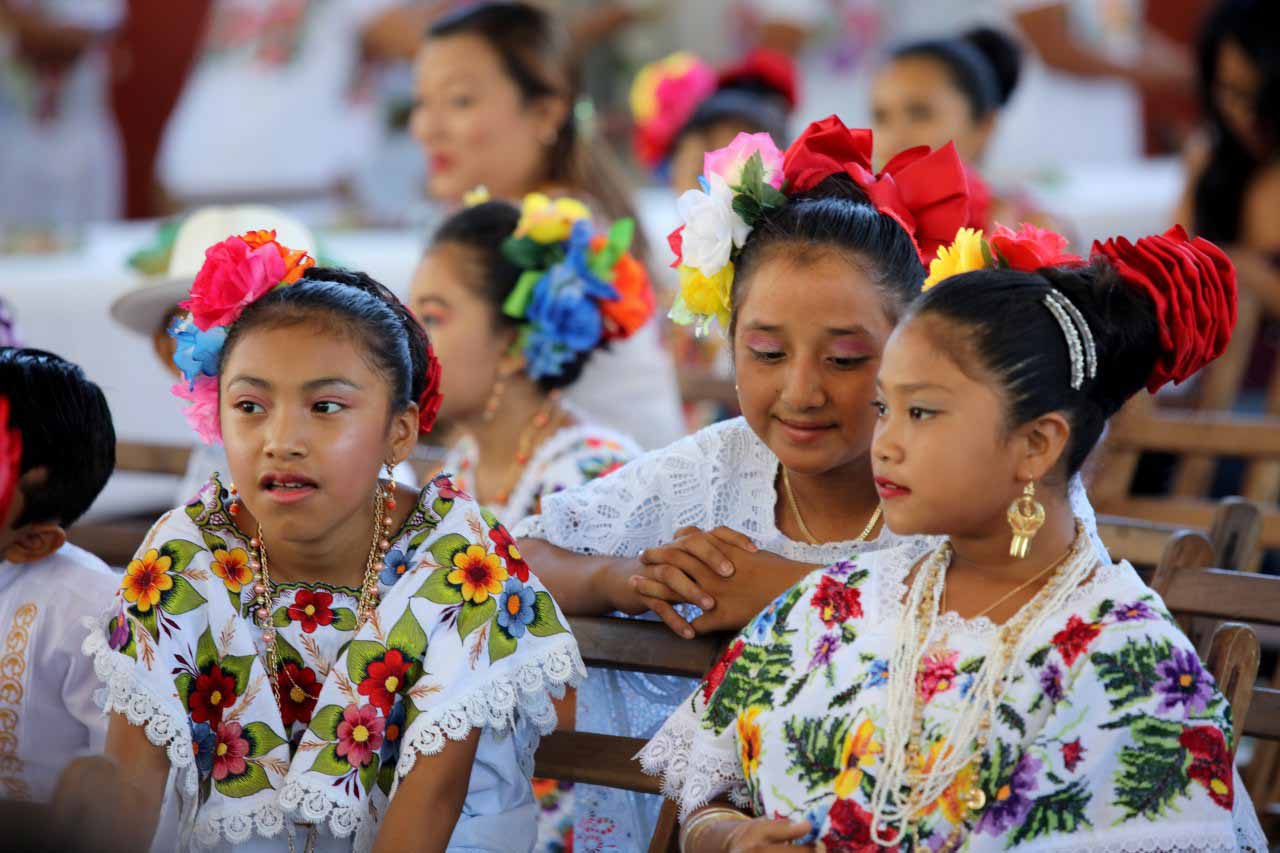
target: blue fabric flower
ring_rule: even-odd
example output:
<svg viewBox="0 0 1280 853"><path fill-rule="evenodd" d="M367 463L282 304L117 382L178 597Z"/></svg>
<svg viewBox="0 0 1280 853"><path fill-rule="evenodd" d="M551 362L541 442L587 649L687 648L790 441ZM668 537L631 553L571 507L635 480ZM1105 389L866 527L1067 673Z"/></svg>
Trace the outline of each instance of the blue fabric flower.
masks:
<svg viewBox="0 0 1280 853"><path fill-rule="evenodd" d="M568 242L565 259L550 268L535 287L525 316L537 333L577 353L589 351L598 344L603 334L604 328L599 302L619 299L617 290L590 271L591 225L584 220L575 223Z"/></svg>
<svg viewBox="0 0 1280 853"><path fill-rule="evenodd" d="M201 776L207 776L211 773L214 761L217 739L212 727L206 722L200 723L190 723L194 757L197 768Z"/></svg>
<svg viewBox="0 0 1280 853"><path fill-rule="evenodd" d="M175 323L168 333L174 338L176 346L173 358L175 365L179 368L191 386L200 375L216 377L220 353L227 335L227 327L216 327L206 331L201 331L186 317Z"/></svg>
<svg viewBox="0 0 1280 853"><path fill-rule="evenodd" d="M380 581L387 586L393 586L409 568L407 556L399 549L392 549L384 556L384 566L379 576Z"/></svg>
<svg viewBox="0 0 1280 853"><path fill-rule="evenodd" d="M379 752L379 760L381 766L393 765L398 761L404 734L407 711L403 696L397 696L391 712L387 717L384 732L384 740Z"/></svg>
<svg viewBox="0 0 1280 853"><path fill-rule="evenodd" d="M536 591L515 577L508 579L498 601L497 624L513 638L519 639L525 635L527 627L535 618L534 606Z"/></svg>
<svg viewBox="0 0 1280 853"><path fill-rule="evenodd" d="M536 327L528 333L524 347L527 374L535 380L548 376L557 376L561 374L565 366L575 358L576 353Z"/></svg>

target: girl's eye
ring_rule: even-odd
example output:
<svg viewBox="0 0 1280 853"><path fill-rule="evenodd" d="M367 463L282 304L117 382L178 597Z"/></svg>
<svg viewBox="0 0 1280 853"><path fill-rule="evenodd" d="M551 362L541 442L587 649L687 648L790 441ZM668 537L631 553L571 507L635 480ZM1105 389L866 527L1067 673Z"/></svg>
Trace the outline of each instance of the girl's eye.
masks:
<svg viewBox="0 0 1280 853"><path fill-rule="evenodd" d="M909 417L913 420L926 420L931 418L937 414L936 411L918 407L910 407L908 410Z"/></svg>
<svg viewBox="0 0 1280 853"><path fill-rule="evenodd" d="M769 362L775 362L784 357L784 352L773 350L763 350L751 349L752 356L760 361Z"/></svg>
<svg viewBox="0 0 1280 853"><path fill-rule="evenodd" d="M452 107L463 109L472 106L474 102L474 98L469 95L455 95L450 98L449 102Z"/></svg>
<svg viewBox="0 0 1280 853"><path fill-rule="evenodd" d="M881 400L873 400L870 405L876 413L878 418L880 417L884 417L887 412L887 406Z"/></svg>
<svg viewBox="0 0 1280 853"><path fill-rule="evenodd" d="M265 411L264 407L258 403L246 400L235 403L234 407L238 410L246 414L257 414Z"/></svg>
<svg viewBox="0 0 1280 853"><path fill-rule="evenodd" d="M859 366L867 361L867 357L833 357L832 361L839 369L851 369Z"/></svg>
<svg viewBox="0 0 1280 853"><path fill-rule="evenodd" d="M439 325L443 319L441 315L436 313L420 312L418 316L420 322L424 327L429 328Z"/></svg>
<svg viewBox="0 0 1280 853"><path fill-rule="evenodd" d="M319 401L312 408L317 412L323 414L335 414L345 408L343 404L333 401Z"/></svg>

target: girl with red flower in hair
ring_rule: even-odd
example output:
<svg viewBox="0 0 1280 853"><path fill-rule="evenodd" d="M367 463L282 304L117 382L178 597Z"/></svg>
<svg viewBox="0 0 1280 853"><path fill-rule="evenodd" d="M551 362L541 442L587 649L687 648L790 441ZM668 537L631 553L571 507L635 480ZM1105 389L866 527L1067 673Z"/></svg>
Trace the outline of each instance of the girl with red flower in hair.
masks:
<svg viewBox="0 0 1280 853"><path fill-rule="evenodd" d="M106 759L117 783L93 794L117 805L93 813L128 816L115 825L77 824L89 839L109 838L122 849L346 850L458 848L495 851L531 846L536 834L532 796L522 758L557 721L553 701L583 673L575 642L555 604L513 545L491 537L499 521L441 478L415 493L390 477L432 425L440 405L440 369L422 326L390 292L364 274L316 267L309 257L280 244L274 232L251 232L211 247L185 304L203 343L178 391L200 394L207 404L188 412L194 427L224 443L231 479L215 474L190 503L167 514L152 528L116 601L84 645L109 691ZM466 595L467 589L502 592L520 603L516 616L502 612L500 595Z"/></svg>
<svg viewBox="0 0 1280 853"><path fill-rule="evenodd" d="M1026 228L988 240L968 232L934 262L932 285L892 333L877 370L872 465L887 524L898 534L945 537L925 554L906 546L880 550L812 574L781 597L766 631L744 630L746 647L712 688L693 692L639 756L682 807L684 850L693 853L777 849L791 841L810 851L1105 850L1144 853L1179 849L1262 852L1267 845L1231 758L1230 707L1159 600L1127 563L1115 564L1095 542L1069 500L1068 487L1114 413L1134 394L1185 380L1223 352L1236 321L1235 271L1220 249L1177 228L1163 235L1095 244L1090 260L1066 255L1056 236ZM832 588L860 587L860 606L832 619ZM756 761L736 771L746 728ZM856 767L859 785L840 784Z"/></svg>

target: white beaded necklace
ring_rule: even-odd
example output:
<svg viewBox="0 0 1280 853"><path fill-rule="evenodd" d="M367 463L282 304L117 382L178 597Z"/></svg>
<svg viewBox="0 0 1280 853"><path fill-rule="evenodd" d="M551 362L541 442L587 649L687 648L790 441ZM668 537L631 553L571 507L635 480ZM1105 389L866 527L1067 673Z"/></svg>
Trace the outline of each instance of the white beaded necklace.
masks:
<svg viewBox="0 0 1280 853"><path fill-rule="evenodd" d="M914 578L896 631L894 650L889 663L885 698L887 708L883 763L872 794L872 837L878 844L892 845L907 825L919 819L953 782L958 773L981 755L990 718L1006 689L1013 662L1020 660L1025 639L1036 634L1047 619L1060 611L1070 597L1097 566L1097 556L1079 520L1070 554L1042 589L999 629L996 644L984 658L967 694L967 700L945 736L936 761L927 771L912 768L912 738L918 722L922 722L923 706L917 703L917 684L920 664L938 616L940 594L953 553L950 543L944 543L928 559Z"/></svg>

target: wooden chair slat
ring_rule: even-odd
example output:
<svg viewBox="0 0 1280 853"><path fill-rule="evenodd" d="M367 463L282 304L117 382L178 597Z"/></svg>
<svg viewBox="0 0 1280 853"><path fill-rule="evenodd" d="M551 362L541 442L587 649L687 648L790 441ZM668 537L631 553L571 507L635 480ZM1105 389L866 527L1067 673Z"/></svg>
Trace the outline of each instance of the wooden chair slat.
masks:
<svg viewBox="0 0 1280 853"><path fill-rule="evenodd" d="M1113 560L1126 560L1136 565L1146 565L1153 566L1157 564L1169 539L1177 532L1178 528L1171 525L1158 524L1140 519L1129 519L1116 516L1098 516L1098 532Z"/></svg>
<svg viewBox="0 0 1280 853"><path fill-rule="evenodd" d="M1207 667L1213 675L1219 689L1227 699L1232 710L1233 720L1246 720L1251 703L1259 664L1260 650L1257 638L1250 626L1237 623L1224 623L1214 631L1209 651L1205 661ZM1240 736L1240 729L1238 721L1231 745L1233 755Z"/></svg>
<svg viewBox="0 0 1280 853"><path fill-rule="evenodd" d="M634 757L646 743L644 739L592 733L559 731L543 737L535 755L535 774L540 777L656 794L661 792L661 779L645 774Z"/></svg>
<svg viewBox="0 0 1280 853"><path fill-rule="evenodd" d="M1108 440L1119 447L1137 448L1143 451L1156 451L1183 454L1262 457L1280 457L1280 417L1243 415L1225 411L1180 411L1152 413L1141 418L1125 419L1114 425Z"/></svg>
<svg viewBox="0 0 1280 853"><path fill-rule="evenodd" d="M1280 740L1280 689L1272 687L1255 687L1242 734L1270 740Z"/></svg>
<svg viewBox="0 0 1280 853"><path fill-rule="evenodd" d="M1238 497L1228 497L1220 501L1208 536L1214 548L1214 565L1221 568L1245 571L1255 570L1260 558L1259 542L1262 532L1262 511L1253 501Z"/></svg>
<svg viewBox="0 0 1280 853"><path fill-rule="evenodd" d="M1201 530L1209 530L1213 524L1218 503L1205 499L1181 498L1128 497L1107 503L1100 510L1108 515L1138 518L1158 524ZM1259 545L1264 548L1280 548L1280 508L1269 506L1262 510Z"/></svg>
<svg viewBox="0 0 1280 853"><path fill-rule="evenodd" d="M724 641L715 637L705 636L687 640L676 635L662 622L611 617L579 617L571 620L571 627L578 641L583 658L587 665L613 669L700 678L709 670L719 655Z"/></svg>
<svg viewBox="0 0 1280 853"><path fill-rule="evenodd" d="M1162 595L1167 606L1173 612L1191 612L1201 616L1265 624L1280 624L1280 577L1276 577L1211 568L1198 571L1186 571L1176 574Z"/></svg>
<svg viewBox="0 0 1280 853"><path fill-rule="evenodd" d="M118 442L116 452L116 470L146 473L167 474L181 476L185 474L192 451L191 447L131 442Z"/></svg>

